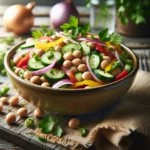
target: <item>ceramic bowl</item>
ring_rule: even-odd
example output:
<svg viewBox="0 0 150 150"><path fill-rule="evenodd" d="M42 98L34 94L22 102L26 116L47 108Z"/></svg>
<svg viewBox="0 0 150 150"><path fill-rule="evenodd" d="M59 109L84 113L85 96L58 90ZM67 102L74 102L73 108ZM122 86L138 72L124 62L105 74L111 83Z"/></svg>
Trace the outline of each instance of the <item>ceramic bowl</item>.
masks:
<svg viewBox="0 0 150 150"><path fill-rule="evenodd" d="M132 71L129 75L122 79L118 81L113 82L103 86L89 89L55 89L43 87L28 82L22 79L15 74L12 70L10 64L10 60L13 56L14 55L16 50L20 45L24 43L25 42L21 42L21 43L17 45L10 49L10 50L6 55L4 62L8 77L10 80L13 86L16 90L23 98L37 107L40 107L45 110L50 112L55 113L66 115L78 115L90 113L98 111L112 104L121 99L126 93L131 86L138 70L138 60L136 56L132 50L123 45L121 45L130 56L133 61L134 66Z"/></svg>

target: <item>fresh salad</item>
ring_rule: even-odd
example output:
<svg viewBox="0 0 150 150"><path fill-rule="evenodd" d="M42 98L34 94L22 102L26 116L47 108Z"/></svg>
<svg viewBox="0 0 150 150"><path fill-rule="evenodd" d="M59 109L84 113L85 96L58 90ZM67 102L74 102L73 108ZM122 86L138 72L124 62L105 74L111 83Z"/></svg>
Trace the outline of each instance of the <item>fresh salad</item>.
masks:
<svg viewBox="0 0 150 150"><path fill-rule="evenodd" d="M109 34L108 29L104 29L97 34L98 35L89 33L90 28L89 24L81 27L78 24L78 19L71 15L69 22L62 25L61 27L62 31L60 32L49 30L44 26L42 26L42 29L32 32L33 38L26 39L26 43L21 45L16 51L16 53L13 57L11 62L14 73L28 82L46 87L56 88L69 88L74 89L81 88L85 88L85 89L104 85L121 79L125 77L132 71L133 66L133 62L128 54L120 44L123 38L114 33Z"/></svg>

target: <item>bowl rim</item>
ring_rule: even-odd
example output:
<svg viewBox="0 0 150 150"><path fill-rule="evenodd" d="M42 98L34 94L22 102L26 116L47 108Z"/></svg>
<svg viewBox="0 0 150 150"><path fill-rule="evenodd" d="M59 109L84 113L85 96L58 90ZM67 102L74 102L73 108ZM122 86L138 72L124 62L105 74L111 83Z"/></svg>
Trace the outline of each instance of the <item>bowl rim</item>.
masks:
<svg viewBox="0 0 150 150"><path fill-rule="evenodd" d="M10 60L8 58L12 55L10 54L15 52L15 51L20 45L24 44L26 40L24 40L19 43L13 46L6 54L4 60L4 64L6 71L7 72L14 78L20 82L24 82L22 83L28 86L42 90L51 90L57 92L84 92L96 90L103 90L107 88L108 89L109 89L116 86L117 85L123 81L125 82L126 81L133 76L134 76L134 74L138 71L139 65L138 57L137 56L133 50L132 50L123 44L119 44L130 54L130 57L131 55L134 62L134 67L132 71L125 77L117 81L114 81L104 85L90 88L88 89L66 89L60 88L56 89L49 87L42 87L39 85L33 84L29 82L28 82L21 78L16 75L12 70L10 66Z"/></svg>

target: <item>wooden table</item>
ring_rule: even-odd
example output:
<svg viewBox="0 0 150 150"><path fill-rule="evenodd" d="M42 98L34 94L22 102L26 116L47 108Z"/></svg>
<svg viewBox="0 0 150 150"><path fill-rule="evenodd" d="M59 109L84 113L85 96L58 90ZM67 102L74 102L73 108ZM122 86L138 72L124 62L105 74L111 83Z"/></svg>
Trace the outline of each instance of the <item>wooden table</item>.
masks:
<svg viewBox="0 0 150 150"><path fill-rule="evenodd" d="M146 52L146 62L147 60L149 64L150 63L149 61L150 57L149 53L150 49L150 38L140 38L124 37L124 41L123 43L134 50L136 53L140 54L144 52ZM33 26L32 30L34 30L40 27L41 23L41 22L48 26L50 25L50 21L49 16L50 7L43 6L36 6L33 11L33 12L35 16L34 28ZM11 33L8 33L4 30L2 16L4 12L8 6L0 6L0 38L6 37L14 34ZM24 149L11 143L6 141L5 140L0 138L0 149L9 150L22 150ZM80 23L82 24L90 22L89 21L89 10L83 7L78 7L79 12L81 17ZM5 82L9 80L7 79L9 78L0 76L0 82ZM141 58L141 62L143 62L143 58ZM150 71L150 67L149 70L147 71ZM22 36L23 38L25 37L23 36Z"/></svg>

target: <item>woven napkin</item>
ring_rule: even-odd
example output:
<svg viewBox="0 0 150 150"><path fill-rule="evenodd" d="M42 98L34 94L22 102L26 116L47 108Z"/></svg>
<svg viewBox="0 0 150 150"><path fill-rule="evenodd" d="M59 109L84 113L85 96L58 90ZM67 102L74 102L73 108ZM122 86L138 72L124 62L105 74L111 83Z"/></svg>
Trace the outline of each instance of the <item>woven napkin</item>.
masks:
<svg viewBox="0 0 150 150"><path fill-rule="evenodd" d="M99 112L92 114L87 115L77 116L81 121L82 125L86 127L88 131L88 135L86 137L82 137L79 129L75 129L75 130L68 128L68 122L71 117L63 116L52 116L55 117L60 118L64 121L63 126L64 132L64 136L60 138L56 137L51 134L43 134L39 128L35 130L36 135L46 138L48 142L60 144L71 149L89 149L92 147L97 150L112 150L123 149L121 150L128 149L132 144L133 146L133 141L132 136L135 130L142 135L146 135L148 140L150 136L150 79L150 73L139 71L132 86L124 97L117 103ZM140 150L146 150L146 148L142 149Z"/></svg>

